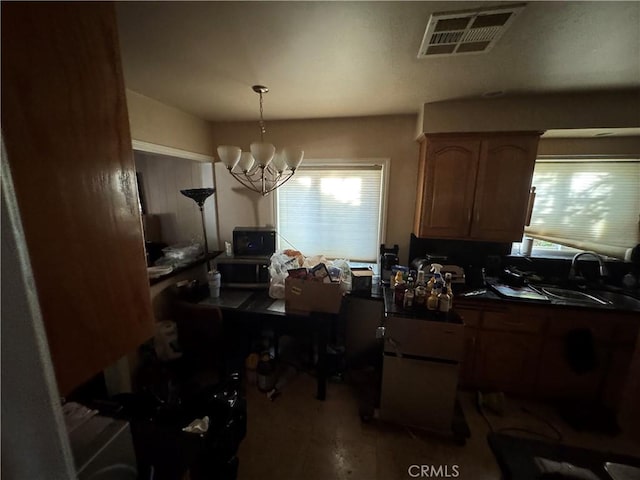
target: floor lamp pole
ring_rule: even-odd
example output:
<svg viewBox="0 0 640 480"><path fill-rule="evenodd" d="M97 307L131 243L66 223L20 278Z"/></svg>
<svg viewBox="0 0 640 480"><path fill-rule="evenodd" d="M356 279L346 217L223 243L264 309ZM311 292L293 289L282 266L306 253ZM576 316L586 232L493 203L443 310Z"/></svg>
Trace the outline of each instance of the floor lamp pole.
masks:
<svg viewBox="0 0 640 480"><path fill-rule="evenodd" d="M204 253L206 258L207 258L206 262L207 266L207 271L208 273L211 269L210 264L208 257L209 250L208 252L208 244L204 212L204 207L203 205L198 207L200 208L200 209L202 225L204 242Z"/></svg>
<svg viewBox="0 0 640 480"><path fill-rule="evenodd" d="M206 259L207 271L208 273L211 269L210 262L208 256L209 253L208 248L208 244L205 221L204 206L206 199L215 192L215 188L198 188L194 189L179 190L183 195L194 200L200 209L204 241L204 254Z"/></svg>

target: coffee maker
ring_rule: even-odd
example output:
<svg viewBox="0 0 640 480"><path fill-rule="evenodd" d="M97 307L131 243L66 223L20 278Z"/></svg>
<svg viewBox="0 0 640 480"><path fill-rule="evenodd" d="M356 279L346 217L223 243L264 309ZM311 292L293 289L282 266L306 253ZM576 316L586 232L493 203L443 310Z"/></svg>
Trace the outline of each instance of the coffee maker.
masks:
<svg viewBox="0 0 640 480"><path fill-rule="evenodd" d="M380 249L381 283L386 286L390 285L392 272L392 267L399 264L398 251L399 253L399 247L396 243L392 248L386 248L385 244L381 244Z"/></svg>

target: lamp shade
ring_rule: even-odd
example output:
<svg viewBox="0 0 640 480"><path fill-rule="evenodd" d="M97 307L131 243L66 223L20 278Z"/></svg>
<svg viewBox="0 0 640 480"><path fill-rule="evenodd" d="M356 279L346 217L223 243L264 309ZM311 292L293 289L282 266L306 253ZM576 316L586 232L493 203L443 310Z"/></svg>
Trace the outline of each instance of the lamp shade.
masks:
<svg viewBox="0 0 640 480"><path fill-rule="evenodd" d="M217 147L218 156L223 164L231 171L238 163L240 159L241 155L241 150L238 146L222 145Z"/></svg>
<svg viewBox="0 0 640 480"><path fill-rule="evenodd" d="M279 153L276 153L273 159L272 164L278 173L282 173L287 167L286 160L285 162L284 154L281 152L277 152Z"/></svg>
<svg viewBox="0 0 640 480"><path fill-rule="evenodd" d="M237 165L243 173L244 172L248 172L253 167L254 163L254 159L251 153L247 152L243 152L240 157L239 161Z"/></svg>
<svg viewBox="0 0 640 480"><path fill-rule="evenodd" d="M260 166L265 167L271 162L275 153L275 146L272 144L255 142L250 145L251 154L252 154L255 160Z"/></svg>
<svg viewBox="0 0 640 480"><path fill-rule="evenodd" d="M292 170L295 170L301 163L303 159L304 155L304 151L300 149L294 148L284 148L283 153L284 157L287 164Z"/></svg>

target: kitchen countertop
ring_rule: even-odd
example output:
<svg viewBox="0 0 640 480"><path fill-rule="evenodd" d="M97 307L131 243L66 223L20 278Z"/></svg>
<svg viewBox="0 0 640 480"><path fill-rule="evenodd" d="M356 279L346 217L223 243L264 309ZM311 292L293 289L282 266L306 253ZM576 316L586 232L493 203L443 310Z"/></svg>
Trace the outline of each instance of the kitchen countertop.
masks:
<svg viewBox="0 0 640 480"><path fill-rule="evenodd" d="M640 312L640 298L633 295L628 292L616 292L605 290L599 290L592 289L586 290L586 293L591 293L613 303L606 304L587 303L565 299L554 298L550 296L548 301L534 300L506 297L496 292L491 286L499 284L498 279L487 279L488 285L478 289L467 289L454 295L454 309L456 300L467 302L480 301L505 302L532 305L542 305L556 307L560 307L583 308L593 310L613 311ZM540 286L533 285L535 289L539 290ZM547 285L547 287L556 287L551 285Z"/></svg>
<svg viewBox="0 0 640 480"><path fill-rule="evenodd" d="M162 281L175 276L195 266L205 263L206 261L210 261L222 253L222 251L211 251L208 255L200 257L186 264L173 269L172 271L166 274L157 277L149 278L149 284L154 285Z"/></svg>

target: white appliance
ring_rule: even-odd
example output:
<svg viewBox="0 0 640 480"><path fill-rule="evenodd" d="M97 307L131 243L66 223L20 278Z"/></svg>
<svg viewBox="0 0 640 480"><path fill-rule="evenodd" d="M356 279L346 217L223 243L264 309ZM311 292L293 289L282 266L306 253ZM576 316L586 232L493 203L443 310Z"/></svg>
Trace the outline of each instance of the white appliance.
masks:
<svg viewBox="0 0 640 480"><path fill-rule="evenodd" d="M67 429L79 480L137 480L136 458L131 433L128 422L98 415L94 412L76 404L74 410L74 415L68 415L68 403L64 408L66 419Z"/></svg>
<svg viewBox="0 0 640 480"><path fill-rule="evenodd" d="M451 434L452 428L460 362L463 356L464 346L464 325L460 323L452 323L440 321L432 321L422 318L407 318L396 316L390 316L385 319L385 341L380 412L381 419L396 423Z"/></svg>

